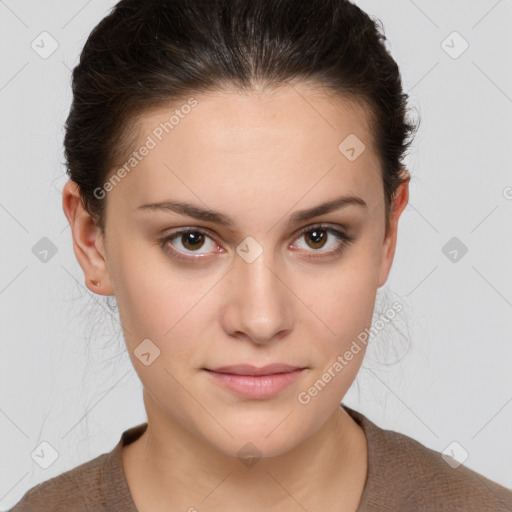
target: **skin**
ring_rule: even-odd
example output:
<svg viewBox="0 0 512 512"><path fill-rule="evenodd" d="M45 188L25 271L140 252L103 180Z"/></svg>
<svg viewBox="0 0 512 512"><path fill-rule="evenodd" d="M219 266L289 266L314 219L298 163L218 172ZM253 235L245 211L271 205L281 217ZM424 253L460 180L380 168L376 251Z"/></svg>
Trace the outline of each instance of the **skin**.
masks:
<svg viewBox="0 0 512 512"><path fill-rule="evenodd" d="M149 424L146 434L122 450L123 466L134 501L140 511L187 510L211 511L312 510L356 511L367 475L367 445L363 431L339 405L354 380L364 358L364 347L308 404L301 404L296 396L313 385L371 322L378 288L385 284L394 258L398 220L408 201L408 181L397 190L389 233L385 238L383 186L379 162L362 106L327 95L318 88L300 82L264 93L212 92L194 95L199 104L106 196L106 227L104 237L82 205L76 184L68 182L63 189L63 207L72 229L74 252L84 272L86 286L95 293L116 296L126 344L135 369L143 385L143 396ZM221 388L202 368L244 363L260 366L277 361L307 368L296 381L271 399L250 399ZM139 205L173 199L222 212L237 222L232 228L167 211L137 211ZM292 226L285 223L294 212L315 206L343 195L356 195L368 203L366 208L350 205ZM327 254L344 243L328 232L323 244L299 230L325 223L355 238L338 254ZM159 237L187 226L207 230L202 244L181 235L167 243L167 251L157 243ZM150 111L141 119L140 145L174 108ZM367 148L352 162L337 149L349 134L356 134ZM160 355L147 367L133 353L147 337L160 349ZM264 252L249 264L235 250L249 236L254 238ZM241 462L236 453L249 441L256 446L262 457L251 468ZM188 259L172 258L169 248L179 251Z"/></svg>

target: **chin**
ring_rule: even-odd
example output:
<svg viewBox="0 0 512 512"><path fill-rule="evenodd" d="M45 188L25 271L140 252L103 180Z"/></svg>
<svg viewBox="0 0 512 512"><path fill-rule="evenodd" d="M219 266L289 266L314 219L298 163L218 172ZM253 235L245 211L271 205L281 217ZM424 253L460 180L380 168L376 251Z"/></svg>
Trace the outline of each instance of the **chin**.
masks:
<svg viewBox="0 0 512 512"><path fill-rule="evenodd" d="M288 452L315 431L314 425L310 425L296 414L291 407L281 406L278 410L265 412L260 408L247 413L238 411L232 417L223 412L221 424L225 428L219 427L214 432L210 429L202 434L209 444L219 451L230 457L254 456L261 458L275 457Z"/></svg>

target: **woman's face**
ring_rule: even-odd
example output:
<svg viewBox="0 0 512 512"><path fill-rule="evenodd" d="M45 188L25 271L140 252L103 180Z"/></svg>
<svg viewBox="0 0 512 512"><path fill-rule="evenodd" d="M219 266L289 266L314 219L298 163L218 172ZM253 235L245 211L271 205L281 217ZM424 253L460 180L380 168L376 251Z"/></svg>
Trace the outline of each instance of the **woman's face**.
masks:
<svg viewBox="0 0 512 512"><path fill-rule="evenodd" d="M269 94L225 92L193 95L195 101L154 111L144 117L135 151L145 145L122 178L107 188L105 244L95 244L105 259L104 273L93 276L102 282L102 293L115 294L131 360L143 384L148 421L189 433L224 453L234 455L249 441L268 457L284 453L319 429L337 410L360 367L365 351L363 342L350 360L343 356L371 323L377 289L386 282L394 254L397 216L392 222L391 236L384 240L384 196L379 164L362 109L353 103L343 103L303 84L284 87ZM224 366L249 364L260 368L275 362L303 368L283 390L252 395L228 389L208 371ZM151 203L187 203L188 213L179 213L175 207L150 207ZM321 206L344 196L358 198L326 211ZM191 234L180 233L183 228L194 228ZM210 211L198 219L193 213ZM164 125L174 113L173 125Z"/></svg>

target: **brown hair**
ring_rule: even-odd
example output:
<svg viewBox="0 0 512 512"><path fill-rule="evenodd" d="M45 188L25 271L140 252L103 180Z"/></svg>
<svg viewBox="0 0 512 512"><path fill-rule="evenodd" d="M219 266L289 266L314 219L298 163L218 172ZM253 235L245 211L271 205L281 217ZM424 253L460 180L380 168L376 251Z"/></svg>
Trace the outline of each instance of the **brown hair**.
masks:
<svg viewBox="0 0 512 512"><path fill-rule="evenodd" d="M73 102L66 122L64 146L68 175L79 187L84 206L103 231L105 225L104 200L93 192L106 182L113 169L124 161L135 139L138 118L148 111L197 93L229 88L250 92L260 86L272 88L294 80L309 82L363 105L370 121L374 145L381 162L386 212L386 233L395 190L407 177L402 161L416 127L406 120L408 95L403 92L398 66L385 47L386 38L376 22L358 7L347 0L139 0L120 0L90 34L72 76Z"/></svg>

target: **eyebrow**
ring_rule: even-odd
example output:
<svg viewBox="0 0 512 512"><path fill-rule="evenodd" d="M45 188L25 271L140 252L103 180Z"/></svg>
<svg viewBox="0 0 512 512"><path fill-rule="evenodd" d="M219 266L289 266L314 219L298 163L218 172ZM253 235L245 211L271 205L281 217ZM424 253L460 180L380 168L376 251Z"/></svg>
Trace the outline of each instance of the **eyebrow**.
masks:
<svg viewBox="0 0 512 512"><path fill-rule="evenodd" d="M234 220L222 213L211 209L204 209L196 205L187 202L167 200L159 202L143 204L136 208L137 211L169 211L195 218L196 219L229 227L234 227L236 224ZM367 204L362 198L355 196L342 196L310 208L298 211L293 214L288 221L288 225L291 225L306 221L315 217L352 205L367 208Z"/></svg>

